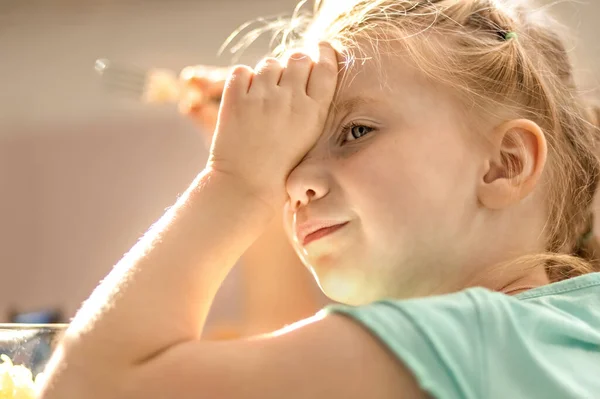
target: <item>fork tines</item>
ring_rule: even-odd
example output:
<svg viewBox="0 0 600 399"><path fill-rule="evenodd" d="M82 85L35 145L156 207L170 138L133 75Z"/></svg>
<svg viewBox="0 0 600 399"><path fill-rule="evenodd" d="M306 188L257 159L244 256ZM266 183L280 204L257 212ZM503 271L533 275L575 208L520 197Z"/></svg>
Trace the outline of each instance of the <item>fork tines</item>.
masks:
<svg viewBox="0 0 600 399"><path fill-rule="evenodd" d="M105 59L98 59L95 64L96 71L101 75L103 85L108 90L135 96L139 98L144 94L148 79L148 71L129 66L120 65Z"/></svg>

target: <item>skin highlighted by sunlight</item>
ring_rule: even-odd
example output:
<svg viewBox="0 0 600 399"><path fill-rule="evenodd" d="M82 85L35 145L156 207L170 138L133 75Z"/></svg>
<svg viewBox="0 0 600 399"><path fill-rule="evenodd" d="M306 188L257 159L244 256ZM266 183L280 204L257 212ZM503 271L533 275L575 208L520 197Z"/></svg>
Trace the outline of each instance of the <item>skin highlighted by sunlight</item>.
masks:
<svg viewBox="0 0 600 399"><path fill-rule="evenodd" d="M430 80L406 57L380 55L380 61L361 64L338 76L337 106L328 116L323 134L301 163L292 170L287 180L289 199L286 221L290 239L299 256L316 277L325 294L335 301L358 304L381 297L404 297L440 294L460 289L463 274L486 274L485 268L506 259L506 251L472 245L472 238L496 240L496 248L519 247L524 252L537 243L545 218L544 210L529 200L510 208L506 198L514 196L503 182L504 171L490 173L490 168L503 168L497 161L496 146L481 146L482 138L494 132L500 143L505 130L497 130L494 122L482 123L480 131L473 131L474 122L466 117L452 90ZM308 243L300 243L293 230L299 225L322 220L348 222L343 227ZM499 222L497 207L486 206L492 202L504 204L501 211L512 223ZM542 136L526 153L517 155L526 158L537 151L536 145L545 143ZM532 180L523 196L536 189L536 180ZM538 176L544 164L538 161L535 171ZM522 130L538 125L521 123ZM515 225L528 223L526 228L515 229ZM486 182L485 175L499 177ZM528 220L523 219L519 213L528 213ZM384 75L386 85L379 82Z"/></svg>
<svg viewBox="0 0 600 399"><path fill-rule="evenodd" d="M254 338L259 339L262 337L276 337L287 334L293 331L319 321L323 319L327 315L323 312L319 312L313 316L289 325L282 328L276 331L270 333L264 334Z"/></svg>
<svg viewBox="0 0 600 399"><path fill-rule="evenodd" d="M298 35L285 34L280 52L303 47L302 37L321 40L318 57L299 52L282 64L276 54L261 60L254 69L241 64L232 69L224 89L216 130L205 169L157 225L121 260L77 315L49 371L47 399L120 397L130 399L170 397L261 398L443 398L582 397L578 378L599 365L598 289L600 282L597 253L589 252L581 238L592 230L592 203L600 175L600 160L595 152L599 131L575 91L568 52L552 27L530 25L529 11L514 0L516 19L488 0L444 0L436 1L351 0L323 2L322 13ZM283 225L295 252L329 298L338 302L309 318L256 338L211 342L201 339L209 311L223 280L283 207ZM586 393L599 391L598 379L589 373ZM581 367L565 367L567 357Z"/></svg>
<svg viewBox="0 0 600 399"><path fill-rule="evenodd" d="M338 302L357 305L369 302L365 298L372 298L374 293L383 291L379 288L371 285L367 291L365 288L365 282L364 273L358 271L342 270L330 270L322 273L325 274L318 279L319 285L323 291L327 293L330 298Z"/></svg>

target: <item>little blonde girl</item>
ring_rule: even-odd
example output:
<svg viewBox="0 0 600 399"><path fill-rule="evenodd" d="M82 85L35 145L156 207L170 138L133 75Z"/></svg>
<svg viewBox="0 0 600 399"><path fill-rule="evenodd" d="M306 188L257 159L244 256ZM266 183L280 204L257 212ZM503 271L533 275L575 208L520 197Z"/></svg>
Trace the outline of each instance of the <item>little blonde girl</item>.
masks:
<svg viewBox="0 0 600 399"><path fill-rule="evenodd" d="M594 398L600 394L600 278L589 239L592 219L591 205L599 175L594 117L577 92L568 55L554 22L521 1L463 0L335 0L318 3L309 24L296 19L282 46L253 69L241 66L233 68L226 84L208 164L178 201L121 260L80 309L48 367L48 379L41 395L43 399L104 398ZM285 225L296 251L328 297L338 302L306 320L270 334L225 342L199 340L212 299L229 269L260 234L280 207L284 207Z"/></svg>

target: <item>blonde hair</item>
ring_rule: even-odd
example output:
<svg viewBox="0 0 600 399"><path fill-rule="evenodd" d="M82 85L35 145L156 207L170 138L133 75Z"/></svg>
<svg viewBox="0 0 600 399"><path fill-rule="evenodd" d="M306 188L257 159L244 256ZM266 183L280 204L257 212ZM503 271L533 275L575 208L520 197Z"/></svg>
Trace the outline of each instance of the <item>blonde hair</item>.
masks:
<svg viewBox="0 0 600 399"><path fill-rule="evenodd" d="M359 58L355 53L375 55L391 48L390 43L401 43L403 49L426 76L457 89L466 105L489 112L501 105L515 117L525 117L535 122L545 131L549 152L545 179L549 184L547 201L548 217L545 232L547 253L525 257L530 261L544 262L552 282L594 271L600 271L595 240L582 239L591 228L593 219L592 202L600 174L600 161L597 154L598 113L587 107L575 84L572 66L561 35L564 29L541 9L536 9L518 0L317 0L311 14L302 13L305 0L300 2L291 21L276 20L250 32L234 50L238 50L262 32L274 31L279 42L270 55L279 56L292 48L316 46L319 40L328 40L343 54L348 68ZM237 35L238 30L226 41L225 46Z"/></svg>

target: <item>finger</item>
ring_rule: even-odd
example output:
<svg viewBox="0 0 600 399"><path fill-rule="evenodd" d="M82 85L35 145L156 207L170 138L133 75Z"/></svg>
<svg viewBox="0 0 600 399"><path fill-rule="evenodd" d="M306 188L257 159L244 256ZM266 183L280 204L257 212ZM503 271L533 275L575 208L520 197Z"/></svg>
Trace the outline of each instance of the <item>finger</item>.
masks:
<svg viewBox="0 0 600 399"><path fill-rule="evenodd" d="M271 57L267 57L260 61L256 66L251 89L260 90L261 87L268 87L277 86L282 74L283 68L280 62L276 59Z"/></svg>
<svg viewBox="0 0 600 399"><path fill-rule="evenodd" d="M199 65L197 66L189 66L182 69L179 75L179 79L184 82L195 80L208 80L209 73L209 69L204 66Z"/></svg>
<svg viewBox="0 0 600 399"><path fill-rule="evenodd" d="M178 105L179 112L183 114L190 114L194 112L199 112L202 108L206 106L205 95L201 92L196 90L188 89L185 93L183 97L180 101Z"/></svg>
<svg viewBox="0 0 600 399"><path fill-rule="evenodd" d="M206 77L200 77L196 76L182 81L184 86L184 87L189 88L195 89L196 90L207 91L212 84Z"/></svg>
<svg viewBox="0 0 600 399"><path fill-rule="evenodd" d="M197 79L204 80L211 82L222 82L226 80L231 71L231 67L219 67L197 66L189 66L182 69L179 76L180 80L185 81Z"/></svg>
<svg viewBox="0 0 600 399"><path fill-rule="evenodd" d="M229 75L233 67L223 67L203 65L196 65L194 66L188 66L182 69L179 76L180 80L186 80L194 78L206 78L210 81L225 81Z"/></svg>
<svg viewBox="0 0 600 399"><path fill-rule="evenodd" d="M216 99L221 97L225 86L226 80L221 80L223 81L212 82L206 87L205 92L207 97L211 99Z"/></svg>
<svg viewBox="0 0 600 399"><path fill-rule="evenodd" d="M189 115L196 119L202 119L206 115L218 114L220 106L214 103L209 103L197 102L195 103L188 103L185 109ZM207 118L208 120L212 118Z"/></svg>
<svg viewBox="0 0 600 399"><path fill-rule="evenodd" d="M210 81L215 82L224 82L231 71L231 67L214 67L216 68L211 68L209 72L208 73L208 77Z"/></svg>
<svg viewBox="0 0 600 399"><path fill-rule="evenodd" d="M225 84L225 81L217 82L211 82L207 81L203 78L198 79L193 78L182 85L182 95L181 102L192 102L219 103L222 96Z"/></svg>
<svg viewBox="0 0 600 399"><path fill-rule="evenodd" d="M205 138L206 144L210 144L218 119L219 107L208 105L201 105L192 106L183 112L189 116L195 124L201 128L201 135Z"/></svg>
<svg viewBox="0 0 600 399"><path fill-rule="evenodd" d="M211 137L218 119L219 107L211 107L204 110L198 117L199 121L210 131Z"/></svg>
<svg viewBox="0 0 600 399"><path fill-rule="evenodd" d="M179 111L185 114L189 113L194 108L200 104L208 101L213 94L210 89L212 84L207 77L207 73L202 66L196 66L192 67L185 67L180 73L180 82L182 91L179 103Z"/></svg>
<svg viewBox="0 0 600 399"><path fill-rule="evenodd" d="M202 128L202 135L211 138L214 132L218 119L218 115L219 109L215 107L210 107L212 108L204 109L200 112L194 112L190 113L190 115L195 124L196 124Z"/></svg>
<svg viewBox="0 0 600 399"><path fill-rule="evenodd" d="M307 89L308 96L320 102L330 102L332 101L337 83L338 69L338 55L334 48L327 42L321 42L319 45L319 57L318 61L314 63L308 82Z"/></svg>
<svg viewBox="0 0 600 399"><path fill-rule="evenodd" d="M237 65L232 70L226 81L223 96L224 101L231 97L235 99L239 98L247 94L254 77L254 71L250 67L243 65Z"/></svg>
<svg viewBox="0 0 600 399"><path fill-rule="evenodd" d="M307 84L314 62L308 54L298 51L291 54L288 59L286 68L283 71L279 86L293 88L302 89L302 92L306 93L307 88Z"/></svg>
<svg viewBox="0 0 600 399"><path fill-rule="evenodd" d="M180 73L180 80L185 87L198 89L210 97L220 96L224 88L226 81L231 69L230 67L216 67L195 66L184 68Z"/></svg>

